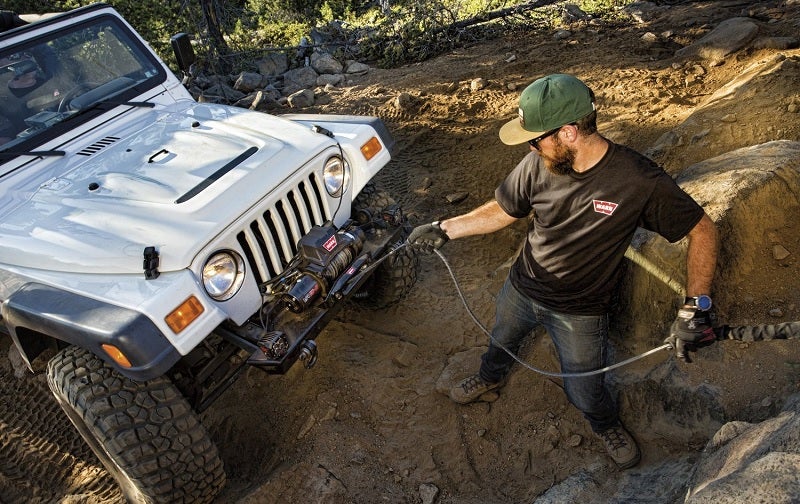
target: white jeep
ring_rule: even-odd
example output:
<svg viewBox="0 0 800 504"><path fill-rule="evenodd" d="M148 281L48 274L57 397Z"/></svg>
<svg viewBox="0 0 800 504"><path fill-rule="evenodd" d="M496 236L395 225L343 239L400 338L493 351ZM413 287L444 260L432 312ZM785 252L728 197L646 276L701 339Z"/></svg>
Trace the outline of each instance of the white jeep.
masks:
<svg viewBox="0 0 800 504"><path fill-rule="evenodd" d="M97 4L7 29L0 36L0 328L8 334L32 371L44 371L56 399L131 502L209 502L226 483L218 451L197 418L249 364L280 375L300 359L309 368L317 359L316 337L349 298L380 307L396 302L412 288L417 276L417 257L404 243L410 228L399 206L369 181L389 162L393 142L383 123L375 117L294 115L280 117L229 106L195 102L182 83L117 12L107 5ZM171 39L180 65L186 71L194 56L185 34Z"/></svg>

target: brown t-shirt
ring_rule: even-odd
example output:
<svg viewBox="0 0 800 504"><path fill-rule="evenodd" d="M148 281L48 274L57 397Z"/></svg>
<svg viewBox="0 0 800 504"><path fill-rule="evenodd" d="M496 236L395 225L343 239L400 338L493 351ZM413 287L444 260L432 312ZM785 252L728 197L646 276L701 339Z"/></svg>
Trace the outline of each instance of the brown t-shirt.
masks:
<svg viewBox="0 0 800 504"><path fill-rule="evenodd" d="M511 280L517 289L549 308L563 313L595 315L607 312L621 269L622 258L638 226L658 233L671 242L681 239L697 224L704 214L703 209L675 183L672 178L651 160L629 148L609 142L609 149L599 163L586 172L567 175L555 175L548 171L537 153L531 151L495 190L496 200L507 214L521 218L533 213L524 248L511 270Z"/></svg>

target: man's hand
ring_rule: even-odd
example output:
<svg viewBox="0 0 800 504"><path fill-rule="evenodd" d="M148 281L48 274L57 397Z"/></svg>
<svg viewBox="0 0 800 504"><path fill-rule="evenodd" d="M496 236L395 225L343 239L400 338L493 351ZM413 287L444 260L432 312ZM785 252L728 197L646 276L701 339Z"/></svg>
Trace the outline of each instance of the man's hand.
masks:
<svg viewBox="0 0 800 504"><path fill-rule="evenodd" d="M670 345L676 350L676 356L680 359L686 362L691 362L686 351L693 351L714 341L717 338L712 325L712 316L710 311L705 311L692 307L681 307L676 318L671 327L670 336L663 341Z"/></svg>
<svg viewBox="0 0 800 504"><path fill-rule="evenodd" d="M449 239L446 233L441 228L438 221L428 224L420 225L413 229L409 236L407 241L409 245L427 254L429 254L443 246Z"/></svg>

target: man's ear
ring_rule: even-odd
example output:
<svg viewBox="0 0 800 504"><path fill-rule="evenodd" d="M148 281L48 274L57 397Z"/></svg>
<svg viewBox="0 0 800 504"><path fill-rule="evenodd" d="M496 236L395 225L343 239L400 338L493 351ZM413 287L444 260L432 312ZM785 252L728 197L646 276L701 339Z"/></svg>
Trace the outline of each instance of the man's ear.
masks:
<svg viewBox="0 0 800 504"><path fill-rule="evenodd" d="M578 130L576 125L572 124L568 124L563 127L567 137L566 137L568 141L573 142L577 139L578 135Z"/></svg>

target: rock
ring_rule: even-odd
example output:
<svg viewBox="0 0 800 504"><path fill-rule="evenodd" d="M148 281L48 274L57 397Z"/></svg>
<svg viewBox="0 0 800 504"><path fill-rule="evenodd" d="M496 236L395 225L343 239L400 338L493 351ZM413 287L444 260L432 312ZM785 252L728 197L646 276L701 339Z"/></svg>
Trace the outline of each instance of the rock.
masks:
<svg viewBox="0 0 800 504"><path fill-rule="evenodd" d="M469 196L469 192L457 192L455 193L451 193L446 196L446 200L451 204L457 204L465 200Z"/></svg>
<svg viewBox="0 0 800 504"><path fill-rule="evenodd" d="M276 76L281 75L288 70L288 59L285 53L279 52L272 52L260 60L256 61L260 74L267 76Z"/></svg>
<svg viewBox="0 0 800 504"><path fill-rule="evenodd" d="M343 69L343 65L330 54L323 52L315 51L310 58L310 64L313 69L320 74L337 74L341 73Z"/></svg>
<svg viewBox="0 0 800 504"><path fill-rule="evenodd" d="M553 38L556 40L564 40L569 38L572 36L572 32L568 30L560 29L554 33Z"/></svg>
<svg viewBox="0 0 800 504"><path fill-rule="evenodd" d="M591 16L581 9L578 5L571 3L566 3L562 8L562 21L567 24L578 21L585 21L591 18Z"/></svg>
<svg viewBox="0 0 800 504"><path fill-rule="evenodd" d="M252 99L249 106L250 109L264 111L274 109L281 106L279 101L282 97L279 91L277 91L274 87L268 86L268 87L251 95Z"/></svg>
<svg viewBox="0 0 800 504"><path fill-rule="evenodd" d="M797 48L800 43L797 38L791 37L764 37L758 39L753 42L752 47L758 50L764 49L779 50L785 50Z"/></svg>
<svg viewBox="0 0 800 504"><path fill-rule="evenodd" d="M774 244L772 250L773 256L776 260L780 261L785 259L791 255L789 251L786 248L779 244Z"/></svg>
<svg viewBox="0 0 800 504"><path fill-rule="evenodd" d="M475 78L477 79L473 79L470 83L470 90L473 92L483 89L487 86L487 82L485 79L481 78Z"/></svg>
<svg viewBox="0 0 800 504"><path fill-rule="evenodd" d="M304 89L310 88L315 86L319 75L312 67L301 67L299 68L290 70L283 74L284 80L283 91L283 95L288 97L290 95Z"/></svg>
<svg viewBox="0 0 800 504"><path fill-rule="evenodd" d="M762 230L783 226L795 217L784 205L771 203L759 207L759 212L751 212L751 201L779 202L791 200L793 191L784 181L797 179L800 174L800 142L780 140L738 149L692 165L682 171L675 178L679 185L701 205L719 228L727 230L722 245L722 255L730 258L724 266L726 272L734 271L741 275L753 274L763 268L765 242ZM685 245L661 243L646 233L637 233L636 243L643 243L641 251L658 270L667 272L683 282L682 273L685 268ZM642 307L637 320L629 320L633 328L644 333L652 328L656 322L667 328L675 316L671 306ZM627 295L633 304L635 299L656 299L664 294L658 291L663 285L637 287ZM715 303L724 307L747 300L746 295L721 291L715 297ZM630 280L635 283L639 277L650 273L634 271ZM646 329L639 320L649 320Z"/></svg>
<svg viewBox="0 0 800 504"><path fill-rule="evenodd" d="M784 311L779 308L774 308L770 310L769 311L769 315L773 317L778 318L783 317L783 312Z"/></svg>
<svg viewBox="0 0 800 504"><path fill-rule="evenodd" d="M233 103L245 97L245 93L238 91L231 87L223 83L220 82L212 85L203 91L202 96L204 102L219 103Z"/></svg>
<svg viewBox="0 0 800 504"><path fill-rule="evenodd" d="M642 1L640 2L635 2L627 5L621 10L629 15L638 23L642 24L647 23L657 18L666 9L657 5L653 2L647 1Z"/></svg>
<svg viewBox="0 0 800 504"><path fill-rule="evenodd" d="M750 18L738 17L723 21L713 30L696 42L677 51L675 55L680 58L698 58L715 62L719 62L729 55L741 49L754 39L758 32L759 28Z"/></svg>
<svg viewBox="0 0 800 504"><path fill-rule="evenodd" d="M297 439L301 439L309 433L316 423L316 419L314 415L309 415L309 416L297 435Z"/></svg>
<svg viewBox="0 0 800 504"><path fill-rule="evenodd" d="M800 428L800 415L798 411L798 393L786 400L783 413L755 425L742 422L724 425L705 447L690 479L685 504L699 504L725 502L732 502L731 496L735 496L735 502L758 502L768 504L796 501L800 484L796 468L800 465L800 441L796 434Z"/></svg>
<svg viewBox="0 0 800 504"><path fill-rule="evenodd" d="M345 68L345 73L350 74L362 75L367 73L370 69L368 65L357 61L348 61Z"/></svg>
<svg viewBox="0 0 800 504"><path fill-rule="evenodd" d="M570 475L564 480L553 486L535 500L535 504L565 504L563 503L599 502L591 496L595 495L599 487L598 482L585 470L581 470Z"/></svg>
<svg viewBox="0 0 800 504"><path fill-rule="evenodd" d="M648 32L643 35L642 35L641 39L645 42L649 43L653 43L658 41L658 37L655 33L649 32Z"/></svg>
<svg viewBox="0 0 800 504"><path fill-rule="evenodd" d="M241 72L237 78L233 87L235 89L245 93L249 93L261 87L264 78L261 74L253 72Z"/></svg>
<svg viewBox="0 0 800 504"><path fill-rule="evenodd" d="M26 375L28 373L28 369L23 359L16 346L17 345L10 345L8 352L8 358L11 365L14 371L14 376L19 379Z"/></svg>
<svg viewBox="0 0 800 504"><path fill-rule="evenodd" d="M413 108L415 103L414 97L408 93L402 92L391 101L392 105L399 110L409 110Z"/></svg>
<svg viewBox="0 0 800 504"><path fill-rule="evenodd" d="M342 74L320 74L316 81L316 85L321 87L330 86L336 87L334 86L341 84L345 81L345 76Z"/></svg>
<svg viewBox="0 0 800 504"><path fill-rule="evenodd" d="M302 108L307 107L313 105L315 101L314 96L313 90L307 89L303 89L292 94L287 97L288 102L289 106L296 108Z"/></svg>
<svg viewBox="0 0 800 504"><path fill-rule="evenodd" d="M439 489L436 485L429 483L424 483L419 486L419 492L422 504L434 504L439 493Z"/></svg>
<svg viewBox="0 0 800 504"><path fill-rule="evenodd" d="M409 343L401 343L397 352L393 355L392 362L399 367L404 368L410 367L413 363L416 353L416 346Z"/></svg>

